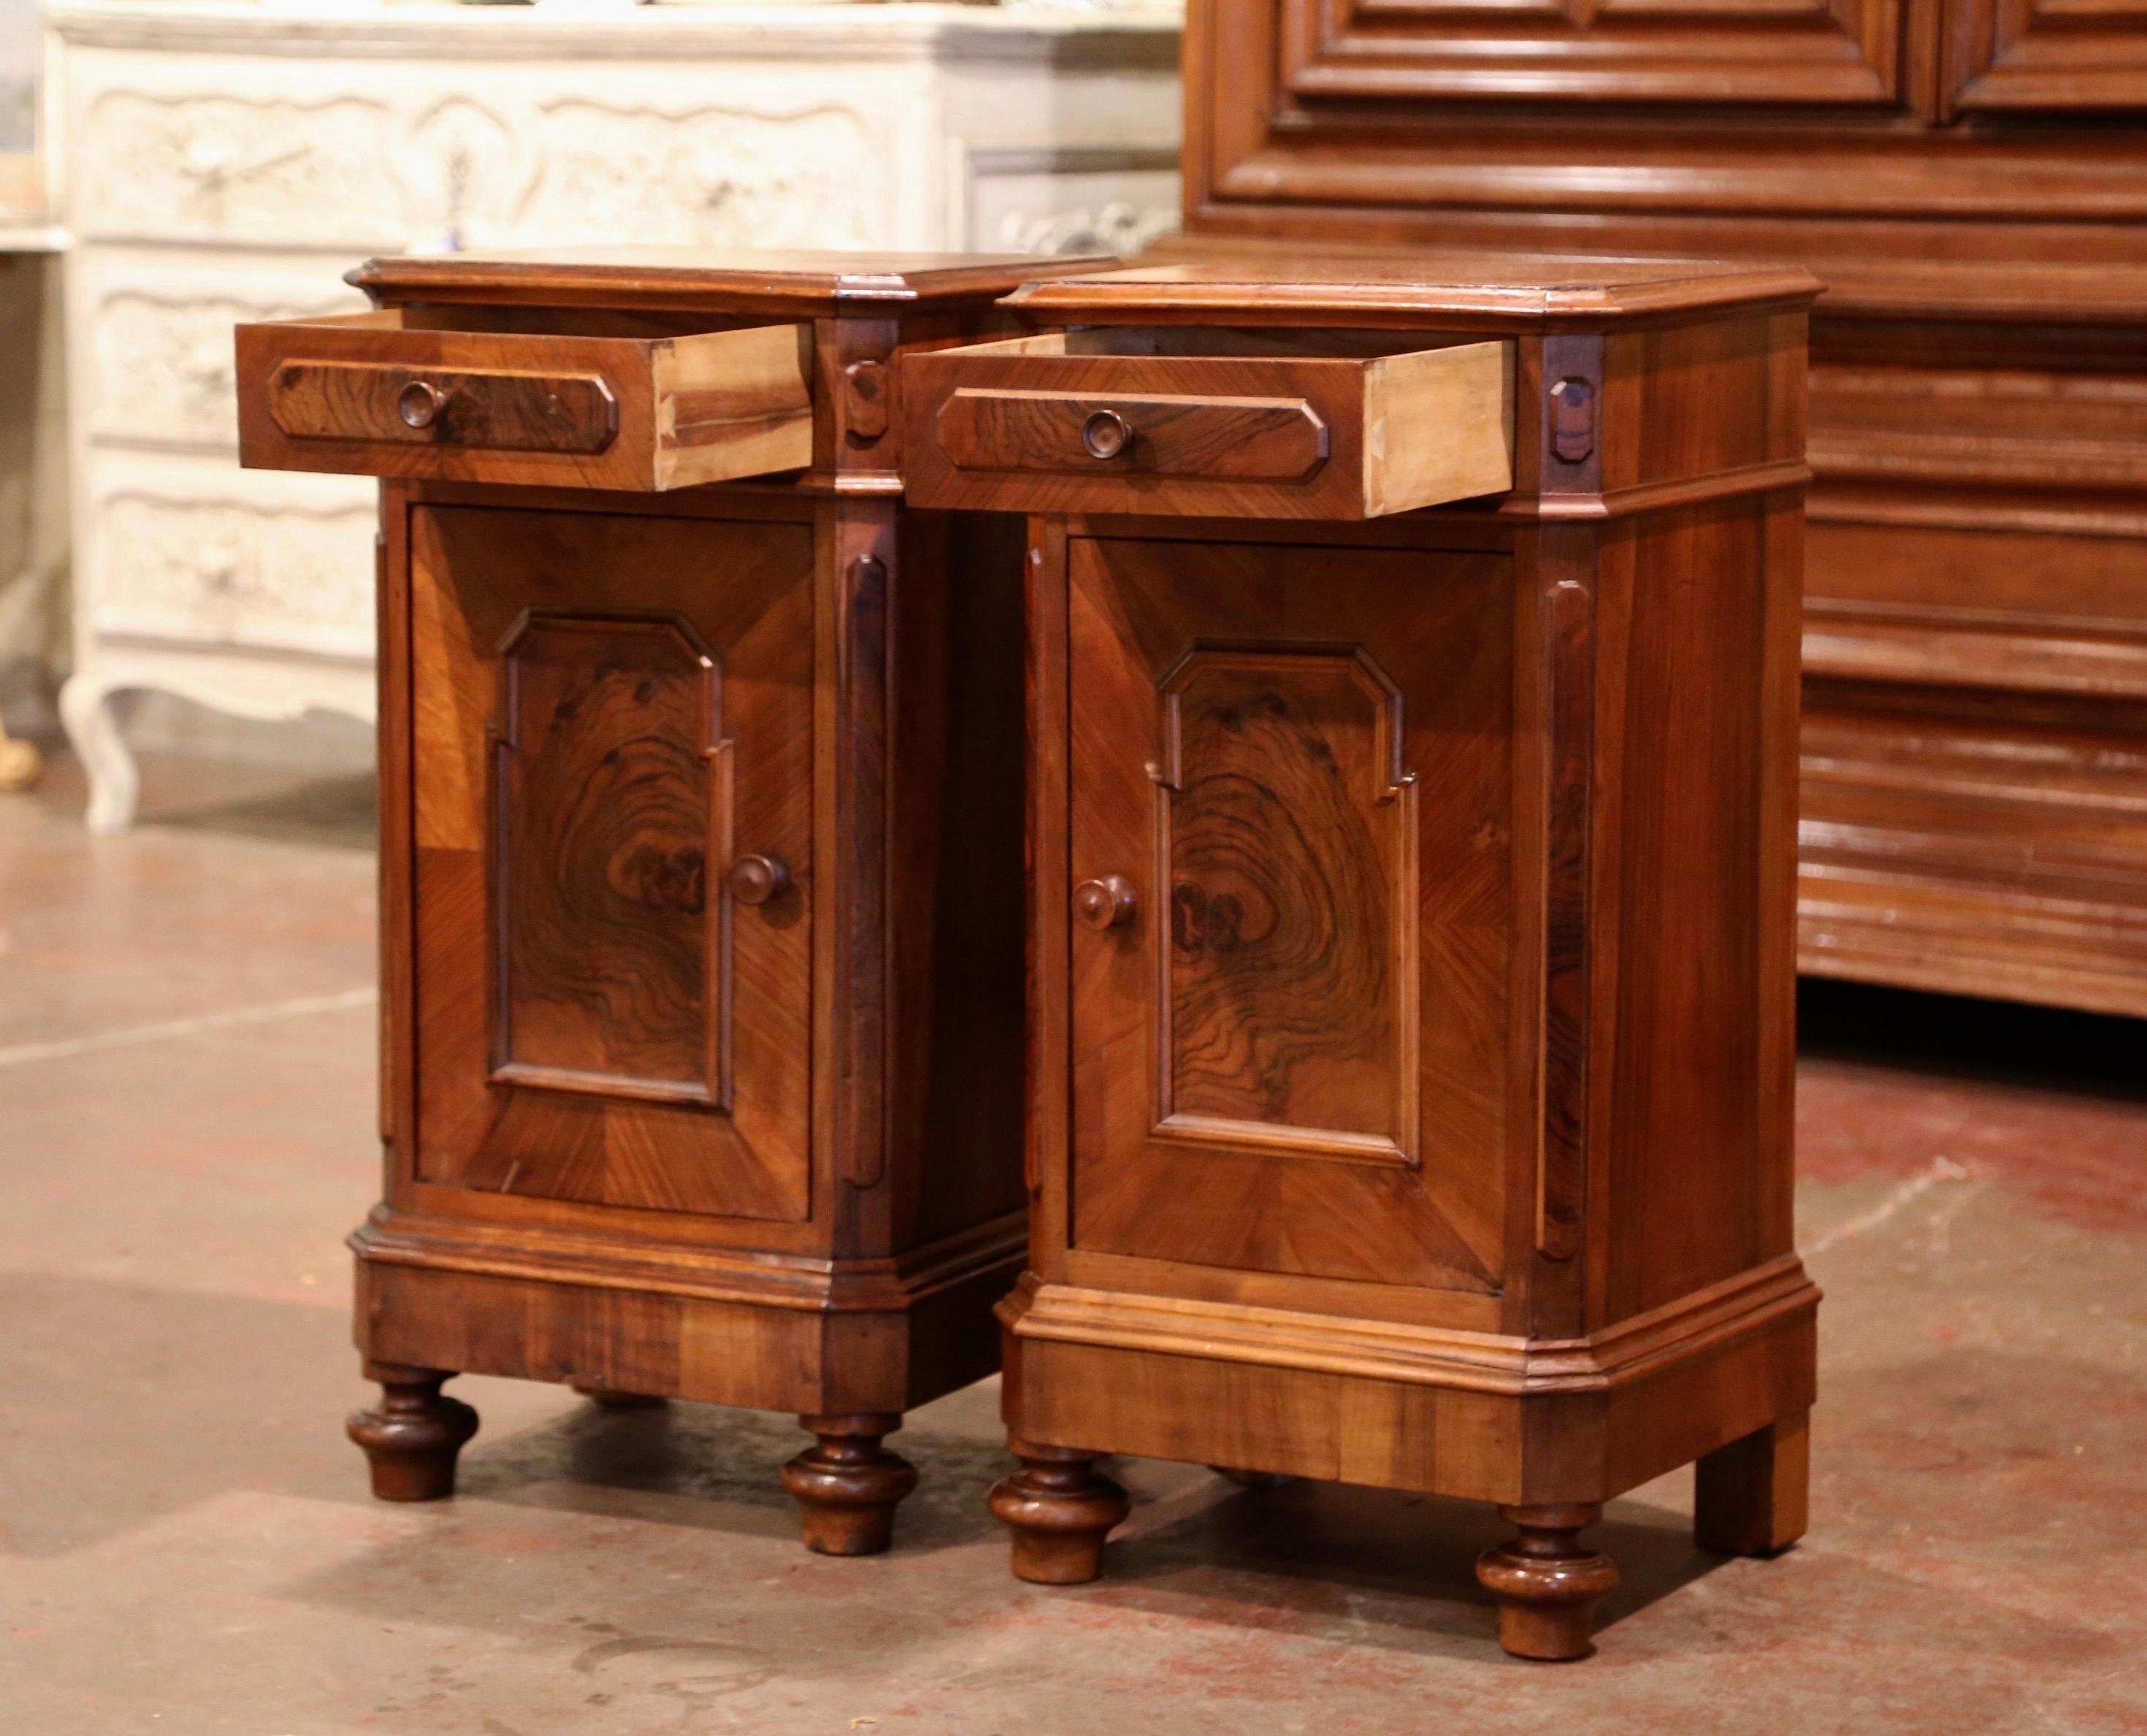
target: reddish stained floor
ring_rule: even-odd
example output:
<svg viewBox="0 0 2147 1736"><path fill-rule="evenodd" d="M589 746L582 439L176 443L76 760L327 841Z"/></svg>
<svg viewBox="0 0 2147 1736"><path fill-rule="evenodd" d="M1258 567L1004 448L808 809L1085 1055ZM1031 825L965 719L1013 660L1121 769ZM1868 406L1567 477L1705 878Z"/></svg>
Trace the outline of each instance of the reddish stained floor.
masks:
<svg viewBox="0 0 2147 1736"><path fill-rule="evenodd" d="M347 1342L344 1233L371 1199L373 911L363 788L291 791L268 773L153 765L153 823L117 840L84 838L66 767L42 794L0 803L0 1732L542 1736L943 1731L974 1736L1554 1730L1599 1732L2147 1732L2138 1588L2147 1577L2147 1079L2139 1026L1812 986L1799 1103L1802 1243L1827 1292L1812 1537L1779 1562L1719 1562L1689 1544L1689 1477L1669 1478L1614 1504L1599 1534L1625 1570L1592 1662L1549 1669L1504 1659L1469 1568L1497 1523L1462 1504L1312 1484L1253 1494L1189 1466L1128 1465L1140 1503L1097 1585L1053 1593L1013 1583L981 1496L1003 1465L988 1385L918 1413L900 1441L925 1473L892 1556L848 1563L804 1555L771 1470L798 1441L788 1420L699 1408L606 1416L553 1389L473 1378L458 1383L485 1415L457 1502L416 1509L371 1503L338 1418L363 1393Z"/></svg>
<svg viewBox="0 0 2147 1736"><path fill-rule="evenodd" d="M1804 1055L1799 1074L1798 1168L1805 1180L1836 1183L1881 1175L1946 1181L1994 1180L2046 1211L2091 1230L2147 1229L2147 1158L2143 1158L2143 1114L2147 1114L2147 1028L2136 1022L1808 982L1804 996Z"/></svg>

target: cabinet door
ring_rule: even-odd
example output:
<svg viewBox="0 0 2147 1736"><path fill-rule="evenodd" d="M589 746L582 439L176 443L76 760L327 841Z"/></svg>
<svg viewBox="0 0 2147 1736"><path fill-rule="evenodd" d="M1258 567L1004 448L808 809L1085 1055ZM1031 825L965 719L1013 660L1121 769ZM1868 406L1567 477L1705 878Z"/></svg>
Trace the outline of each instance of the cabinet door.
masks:
<svg viewBox="0 0 2147 1736"><path fill-rule="evenodd" d="M1294 99L1593 100L1719 103L1890 105L1901 100L1904 0L1283 0L1283 89Z"/></svg>
<svg viewBox="0 0 2147 1736"><path fill-rule="evenodd" d="M1511 563L1504 554L1076 540L1069 548L1073 1205L1077 1248L1249 1271L1481 1291L1499 1288L1506 1208L1509 977L1513 947L1510 853Z"/></svg>
<svg viewBox="0 0 2147 1736"><path fill-rule="evenodd" d="M1950 0L1945 51L1946 82L1953 111L1966 113L2016 111L2147 111L2147 0Z"/></svg>
<svg viewBox="0 0 2147 1736"><path fill-rule="evenodd" d="M808 1218L813 548L810 525L459 508L420 508L411 518L418 1178L517 1196L763 1219ZM739 876L747 903L732 887L732 868L750 855L778 867Z"/></svg>

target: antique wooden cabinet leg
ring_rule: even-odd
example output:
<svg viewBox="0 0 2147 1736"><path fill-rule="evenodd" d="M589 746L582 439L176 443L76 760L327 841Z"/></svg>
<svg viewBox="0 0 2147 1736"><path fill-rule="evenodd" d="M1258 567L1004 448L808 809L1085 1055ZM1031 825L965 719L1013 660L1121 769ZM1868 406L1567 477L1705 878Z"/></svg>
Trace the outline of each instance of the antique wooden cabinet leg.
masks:
<svg viewBox="0 0 2147 1736"><path fill-rule="evenodd" d="M1022 1581L1043 1584L1083 1584L1098 1577L1105 1536L1130 1512L1125 1490L1094 1469L1097 1453L1026 1442L1017 1438L1009 1441L1009 1448L1022 1461L1023 1469L996 1483L988 1498L992 1513L1011 1529L1013 1572Z"/></svg>
<svg viewBox="0 0 2147 1736"><path fill-rule="evenodd" d="M1589 1654L1594 1609L1619 1582L1616 1567L1608 1556L1582 1548L1578 1534L1600 1518L1599 1506L1577 1504L1538 1507L1500 1507L1500 1514L1516 1527L1516 1538L1501 1548L1485 1552L1477 1563L1477 1578L1499 1603L1500 1644L1512 1655L1535 1660L1559 1661L1581 1658Z"/></svg>
<svg viewBox="0 0 2147 1736"><path fill-rule="evenodd" d="M902 1426L899 1414L801 1417L801 1425L817 1437L816 1443L783 1465L783 1487L801 1505L806 1548L820 1553L848 1557L883 1553L889 1548L895 1507L916 1487L917 1472L906 1460L881 1447L882 1438Z"/></svg>
<svg viewBox="0 0 2147 1736"><path fill-rule="evenodd" d="M458 1454L478 1429L478 1414L471 1406L440 1391L453 1372L367 1361L365 1377L379 1383L383 1393L378 1407L354 1412L346 1423L348 1437L367 1453L374 1497L385 1500L413 1502L444 1498L454 1493Z"/></svg>
<svg viewBox="0 0 2147 1736"><path fill-rule="evenodd" d="M1769 1555L1788 1548L1803 1535L1808 1523L1809 1412L1804 1412L1746 1436L1698 1460L1696 1469L1694 1538L1699 1547L1729 1554Z"/></svg>

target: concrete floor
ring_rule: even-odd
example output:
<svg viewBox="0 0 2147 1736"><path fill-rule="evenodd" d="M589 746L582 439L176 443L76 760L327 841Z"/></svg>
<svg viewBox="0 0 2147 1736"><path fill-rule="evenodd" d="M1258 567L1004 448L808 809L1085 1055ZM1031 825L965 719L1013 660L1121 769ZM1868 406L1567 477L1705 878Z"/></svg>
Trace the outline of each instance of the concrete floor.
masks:
<svg viewBox="0 0 2147 1736"><path fill-rule="evenodd" d="M1803 1243L1825 1289L1813 1535L1778 1562L1716 1561L1688 1543L1689 1473L1617 1502L1599 1534L1625 1571L1589 1663L1526 1667L1501 1656L1470 1568L1498 1525L1468 1506L1333 1487L1243 1493L1196 1468L1133 1463L1121 1472L1142 1499L1099 1583L1052 1592L1013 1582L982 1496L1003 1465L989 1385L918 1412L898 1443L924 1473L890 1557L848 1563L807 1556L772 1473L800 1440L787 1419L703 1408L605 1416L556 1389L473 1378L457 1384L484 1416L456 1502L414 1508L373 1503L339 1419L364 1394L347 1340L345 1233L373 1198L373 887L363 785L290 792L269 772L153 765L155 821L126 838L88 839L64 763L38 795L0 799L0 1733L513 1736L955 1731L966 1736L1554 1729L1562 1732L2147 1732L2147 1658L2138 1642L2147 1553L2147 1093L2139 1026L1820 988L1811 994L1800 1098Z"/></svg>

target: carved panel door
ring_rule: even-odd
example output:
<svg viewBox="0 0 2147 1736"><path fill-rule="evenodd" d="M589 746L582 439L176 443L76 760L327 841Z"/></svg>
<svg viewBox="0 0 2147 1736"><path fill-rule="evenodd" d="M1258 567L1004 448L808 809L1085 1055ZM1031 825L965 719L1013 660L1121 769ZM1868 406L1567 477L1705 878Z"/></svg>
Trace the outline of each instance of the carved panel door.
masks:
<svg viewBox="0 0 2147 1736"><path fill-rule="evenodd" d="M1944 68L1950 107L1957 113L2020 111L2147 112L2147 0L1950 0Z"/></svg>
<svg viewBox="0 0 2147 1736"><path fill-rule="evenodd" d="M523 1196L765 1219L808 1218L813 538L811 525L430 507L412 515L418 1041L418 1171L420 1179Z"/></svg>
<svg viewBox="0 0 2147 1736"><path fill-rule="evenodd" d="M1909 0L1283 0L1281 83L1294 98L1659 102L1713 103L1894 105L1905 98L1902 47Z"/></svg>
<svg viewBox="0 0 2147 1736"><path fill-rule="evenodd" d="M1508 981L1513 946L1508 738L1512 660L1509 558L1499 553L1076 540L1070 547L1073 1192L1075 1245L1083 1249L1260 1272L1486 1292L1499 1288L1506 1210Z"/></svg>

